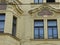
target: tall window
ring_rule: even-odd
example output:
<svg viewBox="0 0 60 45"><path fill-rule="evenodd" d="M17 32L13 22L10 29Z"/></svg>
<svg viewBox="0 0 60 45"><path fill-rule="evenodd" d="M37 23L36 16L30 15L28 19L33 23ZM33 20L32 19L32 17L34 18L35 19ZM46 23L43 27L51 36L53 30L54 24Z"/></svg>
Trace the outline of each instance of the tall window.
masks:
<svg viewBox="0 0 60 45"><path fill-rule="evenodd" d="M3 33L4 32L4 28L5 20L5 14L0 14L0 33Z"/></svg>
<svg viewBox="0 0 60 45"><path fill-rule="evenodd" d="M57 20L48 20L48 38L51 39L57 39L58 38L58 34L57 25Z"/></svg>
<svg viewBox="0 0 60 45"><path fill-rule="evenodd" d="M44 25L43 20L35 20L34 23L34 38L37 39L43 39L44 37Z"/></svg>
<svg viewBox="0 0 60 45"><path fill-rule="evenodd" d="M34 3L43 3L43 0L34 0Z"/></svg>
<svg viewBox="0 0 60 45"><path fill-rule="evenodd" d="M12 34L14 37L16 34L16 30L17 18L15 17L13 17L13 23Z"/></svg>
<svg viewBox="0 0 60 45"><path fill-rule="evenodd" d="M47 0L47 2L55 2L55 0Z"/></svg>

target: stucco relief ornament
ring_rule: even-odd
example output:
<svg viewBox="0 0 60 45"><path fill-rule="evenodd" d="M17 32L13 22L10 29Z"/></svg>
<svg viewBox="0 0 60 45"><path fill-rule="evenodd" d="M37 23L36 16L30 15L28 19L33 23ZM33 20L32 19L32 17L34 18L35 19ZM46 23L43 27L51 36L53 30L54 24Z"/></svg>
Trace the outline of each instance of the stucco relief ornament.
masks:
<svg viewBox="0 0 60 45"><path fill-rule="evenodd" d="M40 16L47 17L53 14L52 13L49 9L43 8L45 9L43 9L37 14Z"/></svg>

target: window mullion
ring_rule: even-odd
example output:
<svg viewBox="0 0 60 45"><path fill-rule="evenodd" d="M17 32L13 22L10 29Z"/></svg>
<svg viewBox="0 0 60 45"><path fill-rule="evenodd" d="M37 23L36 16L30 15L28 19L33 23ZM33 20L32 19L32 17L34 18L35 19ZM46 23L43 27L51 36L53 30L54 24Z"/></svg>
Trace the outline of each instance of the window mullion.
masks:
<svg viewBox="0 0 60 45"><path fill-rule="evenodd" d="M38 27L38 37L40 40L40 31Z"/></svg>

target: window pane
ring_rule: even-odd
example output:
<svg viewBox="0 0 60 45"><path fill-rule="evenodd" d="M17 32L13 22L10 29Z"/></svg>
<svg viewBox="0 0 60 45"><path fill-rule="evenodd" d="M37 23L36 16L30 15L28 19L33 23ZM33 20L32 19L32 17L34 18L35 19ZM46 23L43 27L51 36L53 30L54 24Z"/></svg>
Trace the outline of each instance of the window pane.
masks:
<svg viewBox="0 0 60 45"><path fill-rule="evenodd" d="M56 26L56 24L57 26L56 21L48 21L48 26Z"/></svg>
<svg viewBox="0 0 60 45"><path fill-rule="evenodd" d="M4 23L5 19L5 14L0 14L0 33L3 33L4 31L4 25L5 21Z"/></svg>
<svg viewBox="0 0 60 45"><path fill-rule="evenodd" d="M44 0L39 0L39 3L42 3L43 1Z"/></svg>
<svg viewBox="0 0 60 45"><path fill-rule="evenodd" d="M48 28L48 37L51 38L52 38L52 28Z"/></svg>
<svg viewBox="0 0 60 45"><path fill-rule="evenodd" d="M0 28L4 28L4 22L0 22Z"/></svg>
<svg viewBox="0 0 60 45"><path fill-rule="evenodd" d="M44 37L44 29L42 28L40 28L40 39L43 39Z"/></svg>
<svg viewBox="0 0 60 45"><path fill-rule="evenodd" d="M57 34L57 28L53 28L53 33L56 34Z"/></svg>
<svg viewBox="0 0 60 45"><path fill-rule="evenodd" d="M44 31L43 28L40 28L40 34L43 34Z"/></svg>
<svg viewBox="0 0 60 45"><path fill-rule="evenodd" d="M48 34L51 35L52 35L52 28L48 28Z"/></svg>
<svg viewBox="0 0 60 45"><path fill-rule="evenodd" d="M5 15L0 15L0 20L5 20Z"/></svg>
<svg viewBox="0 0 60 45"><path fill-rule="evenodd" d="M35 26L43 26L43 21L36 21L35 24Z"/></svg>
<svg viewBox="0 0 60 45"><path fill-rule="evenodd" d="M38 28L35 28L35 35L38 35Z"/></svg>
<svg viewBox="0 0 60 45"><path fill-rule="evenodd" d="M35 35L35 38L38 38L38 28L35 28L35 33L34 31Z"/></svg>
<svg viewBox="0 0 60 45"><path fill-rule="evenodd" d="M35 3L38 3L38 0L34 0Z"/></svg>

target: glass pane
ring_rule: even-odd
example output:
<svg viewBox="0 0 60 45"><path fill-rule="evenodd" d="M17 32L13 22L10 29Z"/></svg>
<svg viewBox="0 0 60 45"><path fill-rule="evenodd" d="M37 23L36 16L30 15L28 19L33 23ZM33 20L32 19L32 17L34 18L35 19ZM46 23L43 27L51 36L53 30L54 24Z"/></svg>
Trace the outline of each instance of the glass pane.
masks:
<svg viewBox="0 0 60 45"><path fill-rule="evenodd" d="M52 28L48 28L48 38L52 38Z"/></svg>
<svg viewBox="0 0 60 45"><path fill-rule="evenodd" d="M55 34L54 37L57 37L57 34Z"/></svg>
<svg viewBox="0 0 60 45"><path fill-rule="evenodd" d="M34 3L38 3L38 0L34 0Z"/></svg>
<svg viewBox="0 0 60 45"><path fill-rule="evenodd" d="M54 38L57 38L58 35L57 32L58 31L57 28L53 28L53 34Z"/></svg>
<svg viewBox="0 0 60 45"><path fill-rule="evenodd" d="M56 26L56 24L57 26L56 21L48 21L48 26Z"/></svg>
<svg viewBox="0 0 60 45"><path fill-rule="evenodd" d="M5 20L5 15L0 15L0 20Z"/></svg>
<svg viewBox="0 0 60 45"><path fill-rule="evenodd" d="M4 22L0 22L0 29L4 28Z"/></svg>
<svg viewBox="0 0 60 45"><path fill-rule="evenodd" d="M57 28L53 28L53 34L57 34Z"/></svg>
<svg viewBox="0 0 60 45"><path fill-rule="evenodd" d="M35 28L35 33L34 31L35 35L34 33L36 39L37 37L38 39L38 28Z"/></svg>
<svg viewBox="0 0 60 45"><path fill-rule="evenodd" d="M52 35L52 28L48 28L48 35Z"/></svg>
<svg viewBox="0 0 60 45"><path fill-rule="evenodd" d="M40 36L40 39L43 39L44 37L42 33Z"/></svg>
<svg viewBox="0 0 60 45"><path fill-rule="evenodd" d="M35 35L38 35L38 28L35 28Z"/></svg>
<svg viewBox="0 0 60 45"><path fill-rule="evenodd" d="M39 34L41 39L45 38L44 37L44 29L42 28L41 27L39 31L41 31L39 33L41 34Z"/></svg>
<svg viewBox="0 0 60 45"><path fill-rule="evenodd" d="M4 31L4 28L0 28L0 31Z"/></svg>
<svg viewBox="0 0 60 45"><path fill-rule="evenodd" d="M39 3L42 3L43 1L44 0L39 0Z"/></svg>
<svg viewBox="0 0 60 45"><path fill-rule="evenodd" d="M43 34L44 30L43 28L40 28L40 34Z"/></svg>
<svg viewBox="0 0 60 45"><path fill-rule="evenodd" d="M35 26L43 26L43 22L37 21L35 22Z"/></svg>

